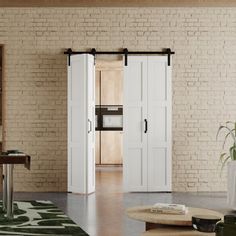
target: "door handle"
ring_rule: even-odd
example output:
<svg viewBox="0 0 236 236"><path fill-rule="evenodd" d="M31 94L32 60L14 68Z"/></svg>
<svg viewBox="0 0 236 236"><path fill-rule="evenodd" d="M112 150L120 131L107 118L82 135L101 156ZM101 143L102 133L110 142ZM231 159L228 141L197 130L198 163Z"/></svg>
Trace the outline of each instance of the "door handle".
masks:
<svg viewBox="0 0 236 236"><path fill-rule="evenodd" d="M92 130L92 122L89 118L88 120L89 126L88 132L89 134Z"/></svg>
<svg viewBox="0 0 236 236"><path fill-rule="evenodd" d="M148 123L147 119L144 119L145 128L144 129L144 133L147 133L148 129Z"/></svg>

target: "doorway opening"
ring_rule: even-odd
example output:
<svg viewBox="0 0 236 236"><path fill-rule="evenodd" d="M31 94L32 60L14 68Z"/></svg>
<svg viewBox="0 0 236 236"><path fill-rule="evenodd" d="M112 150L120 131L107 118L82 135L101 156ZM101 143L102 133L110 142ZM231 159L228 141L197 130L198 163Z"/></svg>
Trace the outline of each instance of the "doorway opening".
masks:
<svg viewBox="0 0 236 236"><path fill-rule="evenodd" d="M95 134L95 154L96 176L97 187L101 186L103 179L112 179L116 182L122 183L123 155L123 67L123 60L106 60L102 59L100 60L96 60L95 71L95 102L96 106L95 111L96 117L95 121L96 125Z"/></svg>

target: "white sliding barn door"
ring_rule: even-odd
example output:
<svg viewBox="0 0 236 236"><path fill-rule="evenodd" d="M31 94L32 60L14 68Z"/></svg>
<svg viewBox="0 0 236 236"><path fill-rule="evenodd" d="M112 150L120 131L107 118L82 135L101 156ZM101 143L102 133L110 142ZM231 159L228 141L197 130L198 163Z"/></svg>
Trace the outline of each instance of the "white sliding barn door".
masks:
<svg viewBox="0 0 236 236"><path fill-rule="evenodd" d="M149 55L148 60L148 191L171 191L171 181L172 177L171 168L171 102L172 98L171 85L171 67L167 65L167 57L159 56L154 57Z"/></svg>
<svg viewBox="0 0 236 236"><path fill-rule="evenodd" d="M87 104L88 124L87 149L87 193L91 193L95 191L95 71L94 60L94 56L90 55L86 55L88 56L88 62L87 66L88 70L87 93Z"/></svg>
<svg viewBox="0 0 236 236"><path fill-rule="evenodd" d="M95 109L94 66L94 59L92 55L83 54L81 55L72 55L70 59L70 66L68 66L68 191L87 194L95 191L95 157L94 153L95 145L95 128L94 124L95 118Z"/></svg>
<svg viewBox="0 0 236 236"><path fill-rule="evenodd" d="M129 56L128 61L128 66L124 67L124 123L123 131L124 143L124 156L123 165L124 191L171 191L171 71L170 66L167 66L167 56Z"/></svg>
<svg viewBox="0 0 236 236"><path fill-rule="evenodd" d="M123 171L124 191L147 191L147 134L145 131L144 123L147 118L147 57L131 57L131 55L128 59L128 66L124 66L124 98L123 121L123 131L124 135L123 138L124 148Z"/></svg>

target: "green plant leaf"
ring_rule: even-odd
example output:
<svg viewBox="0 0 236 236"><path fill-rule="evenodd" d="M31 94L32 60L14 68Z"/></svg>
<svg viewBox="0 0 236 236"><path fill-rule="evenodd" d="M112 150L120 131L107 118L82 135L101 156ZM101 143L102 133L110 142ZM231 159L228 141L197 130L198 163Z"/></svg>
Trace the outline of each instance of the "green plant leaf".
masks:
<svg viewBox="0 0 236 236"><path fill-rule="evenodd" d="M231 135L231 136L233 139L235 146L236 144L236 139L233 132L232 133L231 129L226 126L222 125L223 126L220 126L217 132L216 137L216 141L218 138L218 136L221 130L223 129L227 129Z"/></svg>
<svg viewBox="0 0 236 236"><path fill-rule="evenodd" d="M228 156L224 161L222 164L221 171L221 173L226 163L230 158L230 156Z"/></svg>
<svg viewBox="0 0 236 236"><path fill-rule="evenodd" d="M236 148L234 148L233 151L233 160L236 160Z"/></svg>
<svg viewBox="0 0 236 236"><path fill-rule="evenodd" d="M226 141L228 137L228 136L232 133L228 132L225 137L224 141L223 142L222 149L224 149ZM231 132L234 132L235 130L236 129L232 129Z"/></svg>
<svg viewBox="0 0 236 236"><path fill-rule="evenodd" d="M230 151L230 156L232 160L236 160L236 147L234 144L231 148L230 146L229 153Z"/></svg>
<svg viewBox="0 0 236 236"><path fill-rule="evenodd" d="M234 127L235 133L235 138L236 136L236 123L235 121Z"/></svg>
<svg viewBox="0 0 236 236"><path fill-rule="evenodd" d="M227 130L227 131L224 137L222 148L222 150L219 160L222 164L221 169L221 173L226 163L230 158L232 161L236 161L236 122L228 121L224 124L226 125L221 125L218 130L216 136L216 140L218 139L219 135L222 131L223 130ZM223 151L224 149L229 136L231 136L233 141L233 145L229 148L229 150L228 154L224 152Z"/></svg>
<svg viewBox="0 0 236 236"><path fill-rule="evenodd" d="M234 124L235 126L235 122L229 121L227 121L226 124Z"/></svg>
<svg viewBox="0 0 236 236"><path fill-rule="evenodd" d="M220 131L224 128L228 129L227 128L227 127L223 125L221 125L218 129L216 136L216 139L217 141Z"/></svg>
<svg viewBox="0 0 236 236"><path fill-rule="evenodd" d="M222 153L220 156L219 160L222 164L223 160L223 159L226 154L227 153Z"/></svg>
<svg viewBox="0 0 236 236"><path fill-rule="evenodd" d="M226 126L220 126L218 129L216 136L216 140L217 140L221 129L222 129Z"/></svg>

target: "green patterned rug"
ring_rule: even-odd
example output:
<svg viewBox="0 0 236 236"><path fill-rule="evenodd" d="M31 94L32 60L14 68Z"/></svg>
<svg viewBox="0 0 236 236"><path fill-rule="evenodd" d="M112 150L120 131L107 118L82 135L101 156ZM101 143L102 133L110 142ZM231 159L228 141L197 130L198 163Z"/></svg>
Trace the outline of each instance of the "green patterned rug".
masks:
<svg viewBox="0 0 236 236"><path fill-rule="evenodd" d="M0 202L0 235L37 235L61 235L67 236L71 235L75 236L88 236L88 234L84 231L50 201L14 201L14 219L10 220L6 219L2 210L2 202Z"/></svg>

